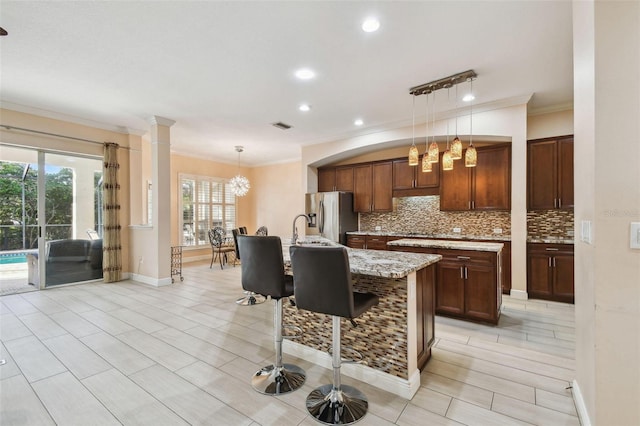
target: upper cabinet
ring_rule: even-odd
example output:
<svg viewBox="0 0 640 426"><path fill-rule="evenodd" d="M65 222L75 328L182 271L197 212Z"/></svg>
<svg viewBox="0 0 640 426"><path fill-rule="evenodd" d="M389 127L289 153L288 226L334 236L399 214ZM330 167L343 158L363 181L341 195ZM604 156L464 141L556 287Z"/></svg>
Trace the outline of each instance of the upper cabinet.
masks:
<svg viewBox="0 0 640 426"><path fill-rule="evenodd" d="M318 192L344 191L349 192L354 192L354 172L352 166L341 166L339 167L334 167L318 169Z"/></svg>
<svg viewBox="0 0 640 426"><path fill-rule="evenodd" d="M393 160L393 195L398 197L407 196L436 195L439 193L439 164L433 164L433 170L430 172L422 172L421 165L415 166L409 166L407 158Z"/></svg>
<svg viewBox="0 0 640 426"><path fill-rule="evenodd" d="M393 166L391 161L384 161L357 165L353 166L354 186L354 212L388 212L393 210L392 191L392 182Z"/></svg>
<svg viewBox="0 0 640 426"><path fill-rule="evenodd" d="M476 167L470 168L465 167L463 160L454 161L454 169L449 171L440 170L440 210L446 211L489 210L510 210L511 206L510 190L511 174L511 145L500 145L477 148L478 159Z"/></svg>
<svg viewBox="0 0 640 426"><path fill-rule="evenodd" d="M569 136L561 138L551 138L528 141L527 150L527 198L528 210L569 209L574 208L573 145L573 136Z"/></svg>

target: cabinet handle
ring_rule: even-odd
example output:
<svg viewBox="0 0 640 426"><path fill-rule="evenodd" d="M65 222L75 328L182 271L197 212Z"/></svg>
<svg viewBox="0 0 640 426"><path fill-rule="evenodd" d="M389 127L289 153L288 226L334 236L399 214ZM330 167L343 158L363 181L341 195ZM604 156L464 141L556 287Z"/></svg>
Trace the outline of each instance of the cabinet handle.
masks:
<svg viewBox="0 0 640 426"><path fill-rule="evenodd" d="M548 266L551 267L552 267L552 257L549 257L548 260Z"/></svg>
<svg viewBox="0 0 640 426"><path fill-rule="evenodd" d="M556 259L557 258L553 257L553 266L555 269L556 265Z"/></svg>
<svg viewBox="0 0 640 426"><path fill-rule="evenodd" d="M467 279L468 279L468 269L465 265L464 270L464 278Z"/></svg>
<svg viewBox="0 0 640 426"><path fill-rule="evenodd" d="M470 202L472 203L472 209L475 209L475 201Z"/></svg>
<svg viewBox="0 0 640 426"><path fill-rule="evenodd" d="M558 208L562 208L561 198L558 198Z"/></svg>
<svg viewBox="0 0 640 426"><path fill-rule="evenodd" d="M461 279L464 279L463 268L464 267L460 267L460 271Z"/></svg>
<svg viewBox="0 0 640 426"><path fill-rule="evenodd" d="M545 248L546 251L557 251L560 249L556 248Z"/></svg>
<svg viewBox="0 0 640 426"><path fill-rule="evenodd" d="M457 256L458 259L465 260L469 260L472 259L468 256Z"/></svg>

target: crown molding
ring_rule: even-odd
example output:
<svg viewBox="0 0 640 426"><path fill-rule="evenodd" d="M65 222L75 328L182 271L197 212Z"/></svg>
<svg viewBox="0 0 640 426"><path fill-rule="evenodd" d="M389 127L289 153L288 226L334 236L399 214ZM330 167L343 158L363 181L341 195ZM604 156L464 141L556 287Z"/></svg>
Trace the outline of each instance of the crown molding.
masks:
<svg viewBox="0 0 640 426"><path fill-rule="evenodd" d="M2 100L0 103L1 108L14 111L43 117L72 123L118 133L125 134L131 134L139 136L143 135L147 131L122 126L118 126L79 117L67 114L9 102Z"/></svg>
<svg viewBox="0 0 640 426"><path fill-rule="evenodd" d="M534 116L565 111L572 110L574 109L574 105L573 101L568 103L564 103L545 107L537 108L533 108L528 111L528 116Z"/></svg>
<svg viewBox="0 0 640 426"><path fill-rule="evenodd" d="M148 121L152 126L155 125L160 125L164 126L169 127L173 126L176 122L173 120L159 116L154 116L149 117Z"/></svg>

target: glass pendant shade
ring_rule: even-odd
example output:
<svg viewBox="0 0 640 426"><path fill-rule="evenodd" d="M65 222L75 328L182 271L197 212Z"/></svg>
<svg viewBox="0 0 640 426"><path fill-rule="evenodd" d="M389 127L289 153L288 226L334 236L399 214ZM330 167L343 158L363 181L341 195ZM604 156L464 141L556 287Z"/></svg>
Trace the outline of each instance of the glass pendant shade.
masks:
<svg viewBox="0 0 640 426"><path fill-rule="evenodd" d="M250 188L250 184L248 179L242 175L238 174L229 181L229 185L232 191L235 195L240 197L246 195Z"/></svg>
<svg viewBox="0 0 640 426"><path fill-rule="evenodd" d="M414 145L412 145L409 151L408 161L410 166L417 166L419 163L419 153L417 147Z"/></svg>
<svg viewBox="0 0 640 426"><path fill-rule="evenodd" d="M446 171L453 170L453 158L452 158L450 150L448 150L443 154L442 161L442 169Z"/></svg>
<svg viewBox="0 0 640 426"><path fill-rule="evenodd" d="M462 143L460 139L456 136L453 141L450 149L452 160L457 160L462 158Z"/></svg>
<svg viewBox="0 0 640 426"><path fill-rule="evenodd" d="M429 157L427 153L424 154L422 158L422 172L432 172L433 168L432 164L429 160Z"/></svg>
<svg viewBox="0 0 640 426"><path fill-rule="evenodd" d="M428 153L428 157L429 157L428 161L434 163L439 161L439 151L437 143L434 140L429 147Z"/></svg>
<svg viewBox="0 0 640 426"><path fill-rule="evenodd" d="M470 145L467 149L465 155L465 166L468 167L476 167L477 163L477 152L474 146Z"/></svg>

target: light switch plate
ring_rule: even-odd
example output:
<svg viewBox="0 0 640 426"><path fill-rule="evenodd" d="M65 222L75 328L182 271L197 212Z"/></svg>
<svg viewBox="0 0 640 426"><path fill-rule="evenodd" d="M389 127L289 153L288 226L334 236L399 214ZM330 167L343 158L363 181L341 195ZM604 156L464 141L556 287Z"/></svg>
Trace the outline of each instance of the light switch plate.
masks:
<svg viewBox="0 0 640 426"><path fill-rule="evenodd" d="M591 222L591 221L586 220L582 220L581 223L581 241L590 244L592 243Z"/></svg>
<svg viewBox="0 0 640 426"><path fill-rule="evenodd" d="M503 232L502 228L494 228L493 231L494 234L502 234Z"/></svg>
<svg viewBox="0 0 640 426"><path fill-rule="evenodd" d="M630 231L630 248L635 249L640 249L640 222L631 222Z"/></svg>
<svg viewBox="0 0 640 426"><path fill-rule="evenodd" d="M453 232L456 233L461 233L461 228L457 227L456 227L454 229L453 227Z"/></svg>
<svg viewBox="0 0 640 426"><path fill-rule="evenodd" d="M375 231L381 231L381 226L375 226Z"/></svg>

